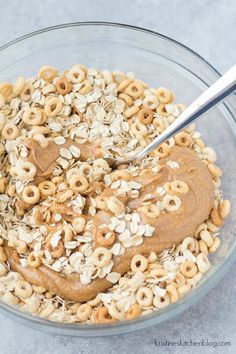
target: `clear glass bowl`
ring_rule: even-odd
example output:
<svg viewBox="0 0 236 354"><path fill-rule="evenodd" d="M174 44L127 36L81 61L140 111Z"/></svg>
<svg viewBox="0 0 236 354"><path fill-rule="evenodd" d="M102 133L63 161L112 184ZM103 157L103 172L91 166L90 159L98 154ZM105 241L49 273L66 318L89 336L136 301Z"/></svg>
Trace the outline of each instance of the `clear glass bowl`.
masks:
<svg viewBox="0 0 236 354"><path fill-rule="evenodd" d="M51 27L22 37L5 45L0 48L0 81L14 81L20 74L29 77L35 74L42 65L52 65L60 69L64 69L77 63L82 63L89 67L94 67L98 69L121 70L126 72L133 71L137 77L144 80L153 87L164 86L171 88L176 94L177 101L187 104L191 103L195 98L219 77L219 73L201 57L183 45L164 36L144 29L119 24L90 22L92 23L75 23ZM207 144L216 150L218 157L218 163L225 173L222 180L224 195L232 201L232 211L221 231L221 246L211 259L213 266L210 272L206 274L199 286L178 302L153 314L133 320L121 322L111 325L87 325L54 323L22 312L17 309L1 303L0 308L8 316L28 326L59 334L78 336L90 336L111 335L128 332L160 323L181 312L197 301L219 282L235 258L236 241L235 237L236 217L234 205L236 201L235 185L236 147L235 129L236 105L236 98L234 94L226 103L219 105L198 122L197 127Z"/></svg>

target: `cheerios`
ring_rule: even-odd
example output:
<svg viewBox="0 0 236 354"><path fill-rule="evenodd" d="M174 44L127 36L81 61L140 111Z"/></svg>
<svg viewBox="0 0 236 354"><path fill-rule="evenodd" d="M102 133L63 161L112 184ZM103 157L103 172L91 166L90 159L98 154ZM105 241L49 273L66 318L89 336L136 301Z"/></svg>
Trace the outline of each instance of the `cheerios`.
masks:
<svg viewBox="0 0 236 354"><path fill-rule="evenodd" d="M16 296L17 296L24 299L29 298L32 294L32 289L31 285L27 282L22 280L23 281L18 281L15 286L15 292Z"/></svg>
<svg viewBox="0 0 236 354"><path fill-rule="evenodd" d="M171 102L173 99L173 92L166 88L162 87L159 88L155 90L155 94L160 101L161 102L166 104L167 103Z"/></svg>
<svg viewBox="0 0 236 354"><path fill-rule="evenodd" d="M110 251L104 247L99 247L95 249L92 256L94 264L99 267L103 267L107 265L108 265L111 259L112 255Z"/></svg>
<svg viewBox="0 0 236 354"><path fill-rule="evenodd" d="M126 319L132 319L138 317L142 313L142 309L140 305L136 304L135 304L131 306L126 314Z"/></svg>
<svg viewBox="0 0 236 354"><path fill-rule="evenodd" d="M46 248L50 253L52 256L52 257L56 259L61 257L63 255L64 251L64 245L62 241L60 239L57 246L55 247L54 248L51 244L51 242L49 239L46 243Z"/></svg>
<svg viewBox="0 0 236 354"><path fill-rule="evenodd" d="M173 212L179 210L181 206L181 200L178 196L174 196L167 194L163 197L163 205L166 210L170 212Z"/></svg>
<svg viewBox="0 0 236 354"><path fill-rule="evenodd" d="M162 296L155 296L153 299L153 303L155 307L160 309L165 307L169 305L170 303L170 298L168 294L166 294Z"/></svg>
<svg viewBox="0 0 236 354"><path fill-rule="evenodd" d="M181 264L180 269L181 273L186 277L188 278L192 278L197 272L197 267L194 263L189 261L185 261L185 262Z"/></svg>
<svg viewBox="0 0 236 354"><path fill-rule="evenodd" d="M99 245L100 246L105 247L109 247L113 245L115 241L116 237L114 232L112 232L106 227L102 228L99 228L97 231L96 236L96 240Z"/></svg>
<svg viewBox="0 0 236 354"><path fill-rule="evenodd" d="M54 68L50 66L44 66L39 70L38 75L39 77L45 81L51 82L56 76L57 74L57 70Z"/></svg>
<svg viewBox="0 0 236 354"><path fill-rule="evenodd" d="M138 209L145 214L147 216L151 218L156 218L160 216L160 211L158 207L154 204L149 204L144 206Z"/></svg>
<svg viewBox="0 0 236 354"><path fill-rule="evenodd" d="M83 321L87 320L90 316L92 312L92 307L87 304L83 304L79 306L76 314L79 321Z"/></svg>
<svg viewBox="0 0 236 354"><path fill-rule="evenodd" d="M88 189L89 185L88 180L81 174L76 174L78 175L74 175L70 178L69 183L70 188L75 192L79 193L83 193Z"/></svg>
<svg viewBox="0 0 236 354"><path fill-rule="evenodd" d="M116 320L110 316L110 315L107 308L105 307L99 307L94 311L93 315L95 324L96 323L103 323L103 324L115 322Z"/></svg>
<svg viewBox="0 0 236 354"><path fill-rule="evenodd" d="M142 94L143 93L143 89L141 85L137 82L133 81L135 82L133 82L126 87L125 92L129 95L134 99L135 99L139 98Z"/></svg>
<svg viewBox="0 0 236 354"><path fill-rule="evenodd" d="M51 97L46 103L45 108L45 112L47 116L49 116L53 117L60 113L60 112L62 109L63 105L61 101L56 97Z"/></svg>
<svg viewBox="0 0 236 354"><path fill-rule="evenodd" d="M142 108L139 112L138 114L138 118L141 123L146 125L150 124L153 120L153 111L151 109L147 108Z"/></svg>
<svg viewBox="0 0 236 354"><path fill-rule="evenodd" d="M80 64L74 66L69 70L67 75L69 80L74 84L82 82L85 78L85 72L81 66Z"/></svg>
<svg viewBox="0 0 236 354"><path fill-rule="evenodd" d="M19 128L18 130L17 126L10 122L9 122L4 125L4 126L1 133L3 138L7 140L13 140L17 138L19 134Z"/></svg>
<svg viewBox="0 0 236 354"><path fill-rule="evenodd" d="M35 256L34 253L30 253L28 257L27 258L29 266L33 267L34 268L38 268L41 264L42 262L40 257L39 256Z"/></svg>
<svg viewBox="0 0 236 354"><path fill-rule="evenodd" d="M107 206L110 211L116 215L118 215L124 212L125 211L125 207L123 203L116 197L112 196L107 199Z"/></svg>
<svg viewBox="0 0 236 354"><path fill-rule="evenodd" d="M192 138L189 134L184 132L179 132L181 133L176 134L175 139L177 145L188 147L192 144Z"/></svg>
<svg viewBox="0 0 236 354"><path fill-rule="evenodd" d="M38 108L30 108L26 110L25 110L23 114L22 119L26 124L34 126L37 126L42 124L45 123L46 118L42 110Z"/></svg>
<svg viewBox="0 0 236 354"><path fill-rule="evenodd" d="M198 269L199 267L200 272L205 273L210 269L211 265L209 260L206 254L204 253L200 253L197 257L196 261L197 263Z"/></svg>
<svg viewBox="0 0 236 354"><path fill-rule="evenodd" d="M71 92L72 90L72 84L64 77L62 77L58 79L55 84L57 92L62 95L64 96L65 95Z"/></svg>
<svg viewBox="0 0 236 354"><path fill-rule="evenodd" d="M28 204L37 204L40 199L40 191L38 187L33 185L29 185L24 188L22 195L23 200Z"/></svg>
<svg viewBox="0 0 236 354"><path fill-rule="evenodd" d="M41 182L38 186L41 196L47 198L49 196L53 196L55 193L56 189L56 185L52 182L50 180L46 180L42 182Z"/></svg>
<svg viewBox="0 0 236 354"><path fill-rule="evenodd" d="M132 258L131 263L131 270L135 272L138 271L144 272L147 269L148 263L147 259L144 256L140 255L136 255Z"/></svg>
<svg viewBox="0 0 236 354"><path fill-rule="evenodd" d="M146 287L142 287L138 289L136 296L136 300L139 305L143 307L147 307L151 305L153 300L153 295L152 290Z"/></svg>
<svg viewBox="0 0 236 354"><path fill-rule="evenodd" d="M188 185L184 182L179 180L176 180L170 183L170 189L174 192L182 194L182 193L185 194L189 191L189 189Z"/></svg>

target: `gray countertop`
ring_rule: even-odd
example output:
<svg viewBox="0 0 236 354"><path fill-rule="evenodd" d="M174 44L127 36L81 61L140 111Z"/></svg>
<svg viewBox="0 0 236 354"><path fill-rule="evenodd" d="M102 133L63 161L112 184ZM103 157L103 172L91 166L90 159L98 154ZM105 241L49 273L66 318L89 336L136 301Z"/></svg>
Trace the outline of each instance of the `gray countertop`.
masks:
<svg viewBox="0 0 236 354"><path fill-rule="evenodd" d="M10 1L1 2L0 41L1 45L23 34L45 27L62 23L80 21L106 21L117 22L135 25L157 31L173 38L190 47L201 55L222 73L235 63L236 55L236 0L174 0L167 2L159 0L121 0L115 1L97 0L46 0L42 1L34 0ZM42 333L26 327L0 315L0 336L1 340L0 353L6 354L49 353L65 354L76 353L153 353L157 352L178 353L183 351L187 353L199 352L199 348L193 347L164 347L160 348L154 345L154 341L171 341L186 340L199 341L203 339L210 342L221 341L231 341L231 347L201 347L201 352L230 353L236 352L236 342L235 338L236 326L236 289L235 282L236 270L233 266L218 286L214 289L202 300L184 313L158 326L154 326L145 330L125 335L102 338L70 338Z"/></svg>

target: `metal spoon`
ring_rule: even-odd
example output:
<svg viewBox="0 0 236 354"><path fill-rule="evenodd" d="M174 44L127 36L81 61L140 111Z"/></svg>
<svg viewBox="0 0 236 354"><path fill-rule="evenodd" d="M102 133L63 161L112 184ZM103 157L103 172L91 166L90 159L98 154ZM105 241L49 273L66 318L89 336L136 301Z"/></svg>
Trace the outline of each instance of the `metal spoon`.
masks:
<svg viewBox="0 0 236 354"><path fill-rule="evenodd" d="M164 142L183 129L195 121L201 116L219 103L231 94L236 90L236 65L235 65L229 70L202 94L182 113L180 115L166 130L157 137L148 145L143 149L132 156L128 158L124 159L107 158L109 165L114 169L122 164L132 163L142 159L148 155L152 151Z"/></svg>

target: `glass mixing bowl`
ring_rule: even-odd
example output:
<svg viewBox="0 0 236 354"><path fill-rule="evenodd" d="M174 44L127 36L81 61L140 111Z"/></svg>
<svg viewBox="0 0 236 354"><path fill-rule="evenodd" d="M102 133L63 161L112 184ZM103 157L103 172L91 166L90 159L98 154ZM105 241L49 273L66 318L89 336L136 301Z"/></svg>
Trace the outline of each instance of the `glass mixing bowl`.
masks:
<svg viewBox="0 0 236 354"><path fill-rule="evenodd" d="M51 65L62 70L77 63L82 63L89 67L94 67L98 69L121 70L126 72L133 71L137 77L145 81L153 87L162 86L170 87L176 94L176 100L186 104L190 103L219 77L219 73L201 57L186 47L177 42L157 33L143 29L119 24L90 22L92 23L74 23L47 28L22 37L5 45L0 48L0 81L10 81L14 82L19 75L29 77L35 74L42 65ZM111 325L87 325L54 323L22 312L17 309L1 303L0 308L5 314L22 323L38 329L59 334L82 336L114 335L144 328L162 322L183 311L197 301L219 282L235 258L236 241L235 237L236 215L234 205L236 201L235 184L234 180L236 165L236 125L235 121L236 113L236 96L234 95L223 104L214 109L198 122L197 127L207 144L216 150L218 157L218 164L225 172L222 181L224 196L232 201L232 211L221 231L222 244L216 253L211 257L212 269L204 276L200 285L179 301L153 314L133 320L121 322Z"/></svg>

